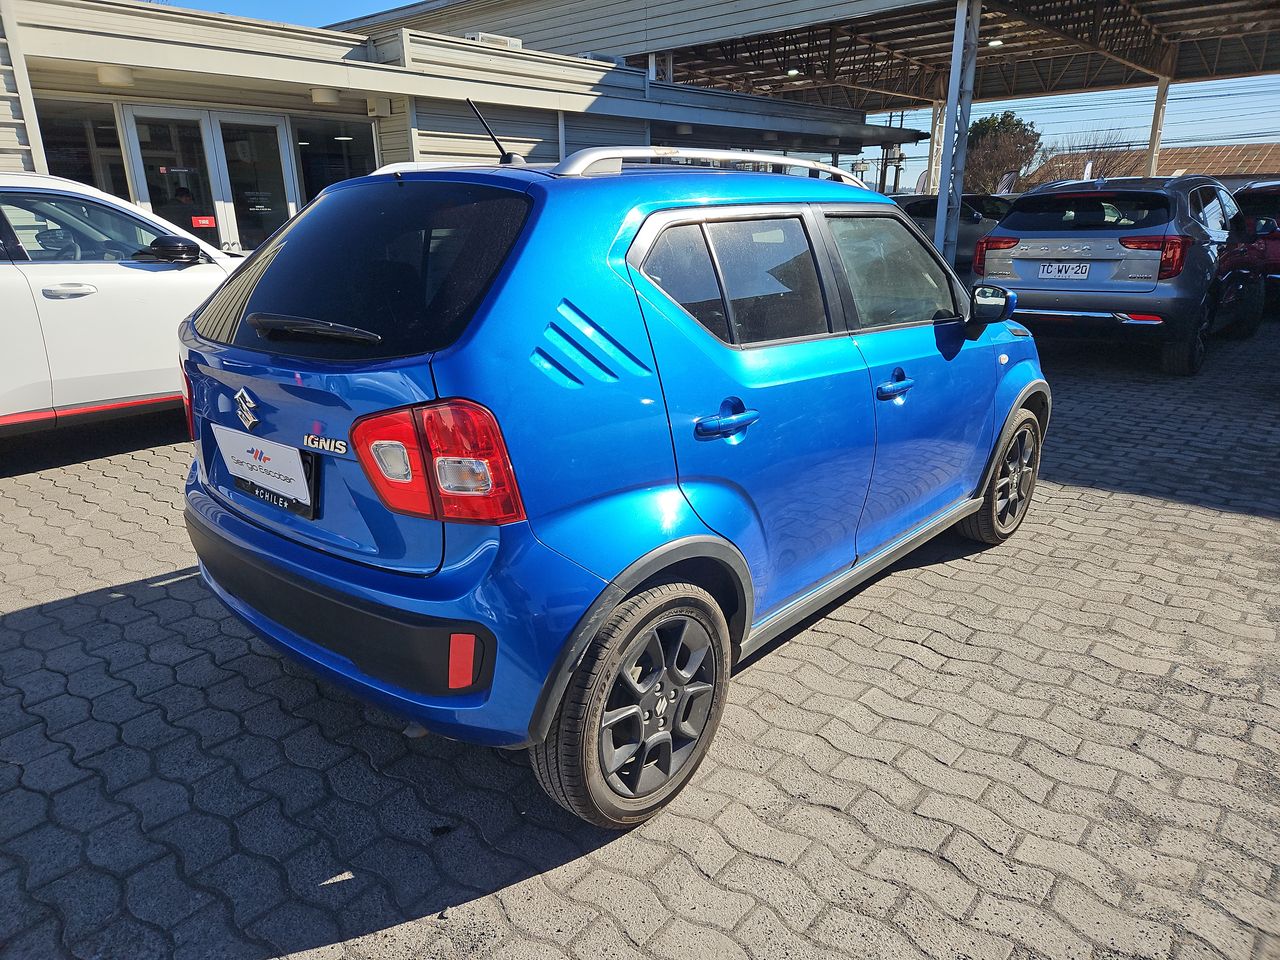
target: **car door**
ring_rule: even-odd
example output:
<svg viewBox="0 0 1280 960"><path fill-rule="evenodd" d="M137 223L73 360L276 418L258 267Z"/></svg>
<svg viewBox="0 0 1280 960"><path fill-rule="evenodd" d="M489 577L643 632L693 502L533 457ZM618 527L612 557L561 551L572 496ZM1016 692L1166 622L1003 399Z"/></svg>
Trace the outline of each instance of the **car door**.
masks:
<svg viewBox="0 0 1280 960"><path fill-rule="evenodd" d="M1264 273L1260 260L1260 249L1255 246L1247 220L1229 192L1220 187L1216 189L1228 232L1219 267L1219 274L1225 287L1231 291L1232 313L1238 319L1254 315L1262 308L1261 299L1265 296Z"/></svg>
<svg viewBox="0 0 1280 960"><path fill-rule="evenodd" d="M1241 312L1241 284L1232 267L1230 224L1218 192L1214 187L1206 186L1195 189L1190 196L1190 212L1206 233L1205 247L1210 257L1214 295L1214 328L1220 328L1236 322Z"/></svg>
<svg viewBox="0 0 1280 960"><path fill-rule="evenodd" d="M826 223L840 267L854 341L868 364L878 440L874 470L857 534L858 555L864 558L892 543L974 494L992 447L997 360L986 329L972 340L966 329L964 294L926 240L889 211L849 211L828 207Z"/></svg>
<svg viewBox="0 0 1280 960"><path fill-rule="evenodd" d="M222 267L214 263L174 264L138 256L163 230L118 207L69 192L11 190L0 192L0 208L16 234L23 256L14 260L35 299L47 353L54 409L63 410L129 399L182 394L177 365L177 325L226 277Z"/></svg>
<svg viewBox="0 0 1280 960"><path fill-rule="evenodd" d="M752 574L757 617L763 617L856 561L856 527L870 476L874 451L874 425L866 364L844 331L838 296L825 287L813 244L816 222L806 207L769 207L694 214L695 222L682 222L681 215L651 218L632 247L631 268L655 354L668 413L681 491L704 523L740 548Z"/></svg>
<svg viewBox="0 0 1280 960"><path fill-rule="evenodd" d="M17 240L0 214L0 337L4 346L0 351L0 434L28 428L52 418L52 402L48 362L36 307L26 280L12 259L13 253L18 250Z"/></svg>

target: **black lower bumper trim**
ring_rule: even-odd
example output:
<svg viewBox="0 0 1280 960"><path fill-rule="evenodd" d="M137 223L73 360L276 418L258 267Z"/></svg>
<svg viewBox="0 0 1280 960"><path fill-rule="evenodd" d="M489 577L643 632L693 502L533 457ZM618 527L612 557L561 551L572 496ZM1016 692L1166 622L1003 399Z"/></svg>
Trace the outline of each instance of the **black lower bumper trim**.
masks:
<svg viewBox="0 0 1280 960"><path fill-rule="evenodd" d="M349 660L364 674L411 692L436 696L456 695L486 688L491 683L496 645L493 633L478 623L417 615L335 593L287 573L227 541L188 508L185 518L190 539L204 567L222 589L269 619L313 643ZM448 688L450 635L458 633L476 636L472 684L464 688Z"/></svg>

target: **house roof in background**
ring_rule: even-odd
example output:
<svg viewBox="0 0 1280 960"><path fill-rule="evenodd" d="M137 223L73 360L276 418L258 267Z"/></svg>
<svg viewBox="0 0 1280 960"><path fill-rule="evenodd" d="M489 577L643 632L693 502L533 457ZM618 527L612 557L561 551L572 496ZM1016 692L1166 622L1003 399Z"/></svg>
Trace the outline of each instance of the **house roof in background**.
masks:
<svg viewBox="0 0 1280 960"><path fill-rule="evenodd" d="M1170 176L1184 174L1201 174L1220 178L1263 177L1280 176L1280 143L1248 143L1164 148L1159 153L1156 176ZM1140 175L1145 172L1146 149L1100 149L1065 153L1051 158L1026 178L1034 182L1082 177L1087 163L1093 161L1092 175L1112 177Z"/></svg>

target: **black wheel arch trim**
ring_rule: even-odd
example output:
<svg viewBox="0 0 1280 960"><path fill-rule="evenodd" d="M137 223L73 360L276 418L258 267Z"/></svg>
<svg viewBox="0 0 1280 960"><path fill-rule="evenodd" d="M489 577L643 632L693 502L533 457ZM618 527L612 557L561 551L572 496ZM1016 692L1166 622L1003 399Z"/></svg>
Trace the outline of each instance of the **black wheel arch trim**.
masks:
<svg viewBox="0 0 1280 960"><path fill-rule="evenodd" d="M747 636L752 619L754 600L749 569L741 553L726 540L713 536L696 535L682 538L656 548L629 565L610 582L582 616L566 641L544 683L530 721L528 744L545 741L571 677L581 662L588 646L617 606L639 587L682 561L710 560L725 568L737 593L737 608L728 619L733 646L736 650Z"/></svg>
<svg viewBox="0 0 1280 960"><path fill-rule="evenodd" d="M1052 406L1052 396L1047 380L1036 379L1024 386L1011 406L1007 415L994 437L993 447L979 483L974 492L974 497L980 497L990 481L998 461L1000 440L1011 422L1025 406L1031 397L1037 394L1044 397L1045 413L1042 423L1042 442L1051 418Z"/></svg>

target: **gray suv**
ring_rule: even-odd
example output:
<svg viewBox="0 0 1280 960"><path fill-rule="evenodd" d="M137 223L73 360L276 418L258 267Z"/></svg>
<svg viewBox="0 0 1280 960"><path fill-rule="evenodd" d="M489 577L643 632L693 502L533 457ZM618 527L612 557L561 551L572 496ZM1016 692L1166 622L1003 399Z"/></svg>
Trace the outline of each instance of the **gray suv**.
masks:
<svg viewBox="0 0 1280 960"><path fill-rule="evenodd" d="M1041 335L1125 339L1159 346L1163 368L1171 374L1194 375L1203 365L1207 335L1220 330L1229 336L1251 337L1262 323L1264 295L1263 280L1250 244L1261 233L1275 228L1271 220L1250 231L1229 192L1216 180L1201 175L1169 178L1131 178L1046 184L1019 197L997 227L978 241L973 264L974 275L1018 293L1016 319Z"/></svg>

